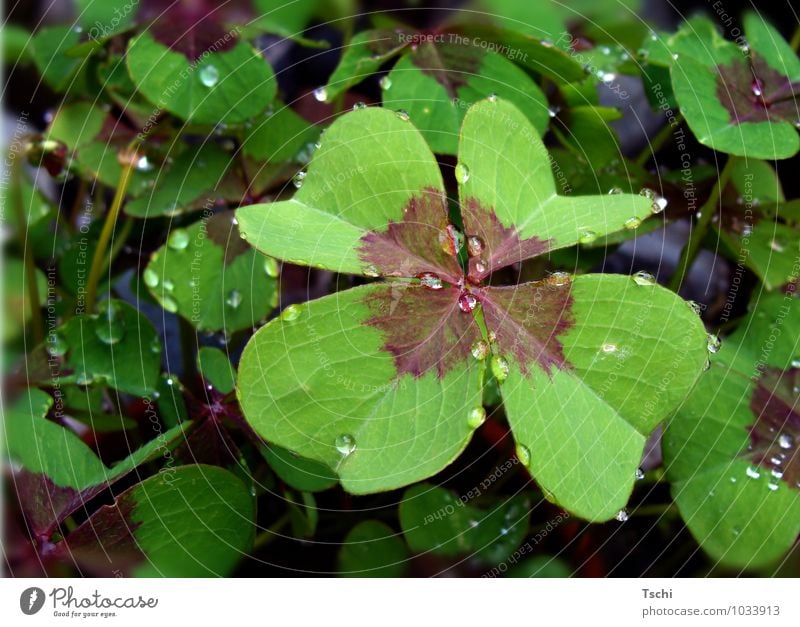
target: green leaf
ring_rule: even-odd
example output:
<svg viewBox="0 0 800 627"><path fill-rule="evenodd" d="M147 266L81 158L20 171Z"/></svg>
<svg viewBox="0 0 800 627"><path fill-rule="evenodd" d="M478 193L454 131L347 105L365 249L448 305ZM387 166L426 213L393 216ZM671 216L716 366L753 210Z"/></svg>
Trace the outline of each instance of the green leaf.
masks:
<svg viewBox="0 0 800 627"><path fill-rule="evenodd" d="M529 504L525 497L517 496L485 509L480 509L468 502L482 491L477 487L470 493L459 496L451 491L428 484L423 484L407 489L399 508L400 523L409 546L416 553L431 552L440 555L469 555L489 564L499 563L508 558L521 543L528 530Z"/></svg>
<svg viewBox="0 0 800 627"><path fill-rule="evenodd" d="M675 501L691 533L712 558L729 567L752 568L772 564L793 545L800 531L800 477L798 473L796 447L800 437L800 418L796 411L798 371L794 355L800 335L800 300L777 294L765 299L749 318L744 321L735 335L725 340L719 353L713 356L711 368L668 424L663 437L663 451Z"/></svg>
<svg viewBox="0 0 800 627"><path fill-rule="evenodd" d="M19 337L23 332L32 314L24 262L14 258L6 258L4 262L3 275L3 307L4 315L2 328L4 341L9 341ZM38 296L40 304L45 304L47 297L47 279L41 271L36 267L35 272ZM35 315L41 315L37 311Z"/></svg>
<svg viewBox="0 0 800 627"><path fill-rule="evenodd" d="M129 304L118 300L109 300L101 305L100 314L84 314L76 316L50 333L44 345L37 348L32 360L43 365L45 375L43 381L57 381L61 384L106 384L115 389L139 396L151 394L155 391L160 364L161 347L156 332L151 323ZM53 357L57 358L55 371L48 365Z"/></svg>
<svg viewBox="0 0 800 627"><path fill-rule="evenodd" d="M397 533L381 521L366 520L352 528L344 540L338 559L339 576L348 577L402 577L406 569L406 563L409 557L407 549Z"/></svg>
<svg viewBox="0 0 800 627"><path fill-rule="evenodd" d="M264 253L298 264L357 274L374 274L374 269L359 256L360 239L371 230L386 230L390 221L399 222L413 197L422 190L432 190L431 194L444 192L441 173L422 136L410 122L385 109L369 107L343 116L327 129L298 191L291 200L262 205L240 207L236 214L242 234L251 245Z"/></svg>
<svg viewBox="0 0 800 627"><path fill-rule="evenodd" d="M104 39L110 36L123 31L133 22L139 4L138 0L134 3L130 0L76 0L78 12L78 21L88 33L90 39Z"/></svg>
<svg viewBox="0 0 800 627"><path fill-rule="evenodd" d="M187 227L173 230L167 239L167 243L154 253L143 275L143 279L154 298L169 312L179 314L200 330L232 332L253 326L258 321L266 317L276 304L276 283L277 267L274 260L262 258L241 239L231 211L211 215Z"/></svg>
<svg viewBox="0 0 800 627"><path fill-rule="evenodd" d="M205 143L198 150L188 146L175 158L173 163L154 174L152 189L125 205L125 212L130 216L146 218L162 215L172 216L187 212L209 203L218 196L217 190L231 164L231 155L214 143Z"/></svg>
<svg viewBox="0 0 800 627"><path fill-rule="evenodd" d="M237 393L249 424L268 441L334 468L347 491L358 494L386 490L426 478L449 464L465 447L473 432L467 421L470 410L480 405L483 364L475 360L460 362L441 381L434 370L417 377L399 372L391 354L381 349L384 339L380 329L365 324L388 299L387 309L401 312L417 303L420 287L378 284L348 290L288 309L283 316L262 327L246 346L239 367Z"/></svg>
<svg viewBox="0 0 800 627"><path fill-rule="evenodd" d="M566 13L563 7L559 10L557 3L548 1L520 2L516 0L483 0L478 6L486 10L486 18L492 19L497 25L506 30L552 41L558 41L567 31L564 19L560 14Z"/></svg>
<svg viewBox="0 0 800 627"><path fill-rule="evenodd" d="M75 87L73 82L81 64L81 59L71 57L66 54L67 50L78 43L81 34L69 25L47 27L40 29L35 33L31 42L33 59L39 72L47 84L59 93Z"/></svg>
<svg viewBox="0 0 800 627"><path fill-rule="evenodd" d="M114 506L104 506L68 535L60 549L101 574L110 575L115 571L128 573L141 577L175 577L226 576L252 546L254 531L254 503L245 485L231 472L214 466L192 465L179 467L149 478L121 493L115 500Z"/></svg>
<svg viewBox="0 0 800 627"><path fill-rule="evenodd" d="M286 105L280 104L274 112L268 112L262 119L256 120L248 130L242 144L242 151L247 155L260 161L267 161L271 163L277 163L285 161L298 161L298 155L316 142L320 135L320 129L305 120Z"/></svg>
<svg viewBox="0 0 800 627"><path fill-rule="evenodd" d="M539 555L528 559L508 570L507 577L518 578L568 578L573 575L573 571L571 567L557 557Z"/></svg>
<svg viewBox="0 0 800 627"><path fill-rule="evenodd" d="M60 107L56 113L47 131L46 139L61 141L74 150L93 140L100 132L107 115L100 107L88 102L75 102Z"/></svg>
<svg viewBox="0 0 800 627"><path fill-rule="evenodd" d="M384 83L383 104L387 108L405 110L422 133L432 150L437 153L456 154L458 146L458 132L468 106L494 93L512 102L525 114L541 136L546 131L549 120L547 99L533 80L513 63L500 55L477 48L456 44L423 43L399 60Z"/></svg>
<svg viewBox="0 0 800 627"><path fill-rule="evenodd" d="M280 447L272 445L264 447L263 453L270 466L280 479L293 488L305 492L317 492L325 490L335 485L338 481L337 477L329 467L319 462L300 457Z"/></svg>
<svg viewBox="0 0 800 627"><path fill-rule="evenodd" d="M210 53L193 64L184 56L155 41L149 33L145 32L131 40L128 48L127 59L129 71L139 90L156 106L165 109L187 121L209 124L228 123L241 123L265 111L276 94L276 82L272 69L264 58L248 44L240 42L228 51Z"/></svg>
<svg viewBox="0 0 800 627"><path fill-rule="evenodd" d="M227 394L234 389L235 381L235 375L232 366L228 357L224 352L219 349L211 347L201 347L197 354L198 371L206 382L210 383L216 390L223 394Z"/></svg>

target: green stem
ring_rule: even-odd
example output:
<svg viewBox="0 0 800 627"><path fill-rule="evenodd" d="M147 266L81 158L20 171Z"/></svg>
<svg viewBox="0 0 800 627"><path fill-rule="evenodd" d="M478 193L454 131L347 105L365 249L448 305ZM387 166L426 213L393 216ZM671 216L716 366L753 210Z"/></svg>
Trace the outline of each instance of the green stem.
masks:
<svg viewBox="0 0 800 627"><path fill-rule="evenodd" d="M688 243L683 249L681 256L675 271L670 280L668 287L674 291L678 291L693 262L698 250L711 222L711 218L717 211L717 206L723 191L730 177L734 159L729 157L727 162L720 175L717 182L709 197L700 210L700 218L694 226Z"/></svg>
<svg viewBox="0 0 800 627"><path fill-rule="evenodd" d="M683 121L683 116L678 114L673 122L669 123L658 132L651 142L650 140L647 145L633 162L642 168L650 158L656 154L667 140L673 135L674 131Z"/></svg>
<svg viewBox="0 0 800 627"><path fill-rule="evenodd" d="M132 144L128 149L114 197L101 232L93 258L87 285L86 312L92 314L96 301L98 284L102 273L105 267L105 262L106 251L117 221L136 162L135 152L136 146Z"/></svg>
<svg viewBox="0 0 800 627"><path fill-rule="evenodd" d="M257 535L254 541L254 549L259 549L269 544L278 537L278 533L290 520L290 516L288 512L283 515L272 525L264 531Z"/></svg>
<svg viewBox="0 0 800 627"><path fill-rule="evenodd" d="M39 297L35 263L33 257L33 252L27 237L27 218L25 214L20 177L21 177L21 162L18 158L13 165L13 175L15 183L13 205L18 225L20 244L23 254L26 290L31 312L30 319L34 343L38 346L44 339L44 324L40 311L41 305Z"/></svg>

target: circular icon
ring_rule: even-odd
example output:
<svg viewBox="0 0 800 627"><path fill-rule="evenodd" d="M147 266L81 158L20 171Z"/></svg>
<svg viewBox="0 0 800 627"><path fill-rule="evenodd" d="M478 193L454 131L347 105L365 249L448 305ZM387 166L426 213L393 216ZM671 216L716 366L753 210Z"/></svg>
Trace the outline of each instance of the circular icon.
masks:
<svg viewBox="0 0 800 627"><path fill-rule="evenodd" d="M22 612L27 615L31 615L35 614L41 610L45 601L45 593L41 588L35 587L26 588L21 594L20 599L20 607Z"/></svg>

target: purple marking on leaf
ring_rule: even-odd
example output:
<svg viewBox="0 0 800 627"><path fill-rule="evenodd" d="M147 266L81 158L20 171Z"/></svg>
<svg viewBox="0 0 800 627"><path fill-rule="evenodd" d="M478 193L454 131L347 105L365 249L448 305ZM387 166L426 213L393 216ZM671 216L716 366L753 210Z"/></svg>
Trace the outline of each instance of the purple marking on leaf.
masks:
<svg viewBox="0 0 800 627"><path fill-rule="evenodd" d="M800 368L792 368L786 371L771 368L765 370L756 385L751 398L750 408L756 419L755 423L748 428L751 443L746 456L755 464L769 470L773 478L782 480L795 489L800 488L800 416L797 406L797 389L800 384Z"/></svg>
<svg viewBox="0 0 800 627"><path fill-rule="evenodd" d="M536 363L549 375L553 368L564 369L570 367L563 354L563 346L559 337L574 325L570 284L558 285L544 281L505 287L486 287L481 289L483 313L487 330L496 337L496 353L505 356L513 356L525 376L530 374L530 365Z"/></svg>
<svg viewBox="0 0 800 627"><path fill-rule="evenodd" d="M224 263L226 266L233 262L235 258L247 252L250 248L246 242L241 238L239 229L237 225L234 221L235 213L233 210L212 215L206 222L206 229L209 239L224 250Z"/></svg>
<svg viewBox="0 0 800 627"><path fill-rule="evenodd" d="M174 51L182 53L191 61L196 61L207 51L212 50L218 52L232 48L238 40L238 30L226 27L231 24L248 22L253 14L252 6L250 0L228 0L222 3L208 0L142 0L137 17L139 21L147 21L152 22L148 29L154 38Z"/></svg>
<svg viewBox="0 0 800 627"><path fill-rule="evenodd" d="M383 290L371 293L365 300L373 315L365 324L378 328L384 335L383 349L393 355L398 375L409 374L415 377L420 377L434 369L440 379L456 365L469 357L472 344L481 336L473 315L462 312L458 304L462 291L454 286L433 291L418 284L398 283L385 285Z"/></svg>
<svg viewBox="0 0 800 627"><path fill-rule="evenodd" d="M24 515L31 529L38 535L50 535L61 521L79 506L83 500L79 492L71 488L57 486L44 474L29 472L23 469L14 474L14 483L17 493L17 497Z"/></svg>
<svg viewBox="0 0 800 627"><path fill-rule="evenodd" d="M458 98L458 89L467 83L479 70L484 51L476 46L431 42L423 32L419 37L422 42L417 45L412 44L414 50L410 58L413 64L417 66L423 73L430 76L444 87L450 99ZM438 33L433 36L440 36L447 39L447 33Z"/></svg>
<svg viewBox="0 0 800 627"><path fill-rule="evenodd" d="M461 209L467 238L476 237L480 239L483 247L482 254L470 258L468 277L470 282L477 284L491 273L504 267L542 254L550 250L550 242L536 237L521 239L516 228L503 226L492 208L483 207L477 198L467 198Z"/></svg>
<svg viewBox="0 0 800 627"><path fill-rule="evenodd" d="M794 123L798 121L798 105L795 99L800 93L800 83L793 83L785 76L770 67L762 57L753 53L749 59L738 59L727 65L717 66L717 97L730 114L733 121L737 123L785 120Z"/></svg>
<svg viewBox="0 0 800 627"><path fill-rule="evenodd" d="M362 237L359 252L361 260L370 265L382 276L413 278L426 273L432 273L449 282L455 284L462 280L463 274L456 257L448 254L443 250L440 237L450 227L445 197L441 192L432 188L428 188L410 198L405 208L401 222L390 222L384 232L370 232Z"/></svg>
<svg viewBox="0 0 800 627"><path fill-rule="evenodd" d="M132 516L136 503L134 492L130 489L117 497L114 505L105 505L68 535L57 547L60 554L64 557L73 557L98 576L114 576L116 571L128 572L145 559L135 537L135 532L141 523L133 521Z"/></svg>

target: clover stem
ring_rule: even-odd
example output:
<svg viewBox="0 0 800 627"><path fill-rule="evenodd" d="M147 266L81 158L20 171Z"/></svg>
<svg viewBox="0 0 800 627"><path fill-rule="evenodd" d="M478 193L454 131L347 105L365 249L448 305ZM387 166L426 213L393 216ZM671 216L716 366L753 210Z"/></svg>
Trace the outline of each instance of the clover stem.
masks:
<svg viewBox="0 0 800 627"><path fill-rule="evenodd" d="M716 212L723 191L730 177L734 159L729 157L718 179L717 184L700 210L700 218L693 228L689 241L683 249L677 266L668 284L669 288L677 293L693 262L713 216Z"/></svg>
<svg viewBox="0 0 800 627"><path fill-rule="evenodd" d="M44 340L44 324L40 312L41 305L39 295L35 264L31 244L28 239L27 218L25 214L21 183L22 174L20 162L18 158L13 164L13 176L15 181L14 190L14 196L12 204L15 212L19 231L18 235L23 253L23 261L28 302L31 313L30 319L34 343L38 345Z"/></svg>
<svg viewBox="0 0 800 627"><path fill-rule="evenodd" d="M104 258L116 224L136 162L135 154L136 144L130 144L122 166L120 177L113 200L101 232L93 258L87 285L86 312L90 313L94 310L97 294L98 284L105 265Z"/></svg>
<svg viewBox="0 0 800 627"><path fill-rule="evenodd" d="M800 25L795 30L790 41L790 45L792 49L796 52L800 49Z"/></svg>
<svg viewBox="0 0 800 627"><path fill-rule="evenodd" d="M677 114L672 121L667 123L656 135L651 142L648 138L648 143L634 161L636 165L643 167L652 156L653 158L666 141L672 136L675 129L683 122L683 118L682 114Z"/></svg>

